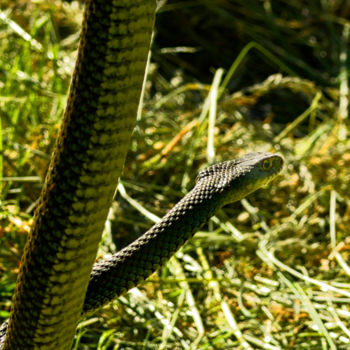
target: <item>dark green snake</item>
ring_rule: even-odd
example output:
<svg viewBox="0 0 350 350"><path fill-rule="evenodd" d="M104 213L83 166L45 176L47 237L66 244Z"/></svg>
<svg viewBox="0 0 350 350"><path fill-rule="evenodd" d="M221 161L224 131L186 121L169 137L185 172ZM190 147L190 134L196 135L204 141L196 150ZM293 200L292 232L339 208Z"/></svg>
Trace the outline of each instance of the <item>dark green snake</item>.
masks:
<svg viewBox="0 0 350 350"><path fill-rule="evenodd" d="M32 230L25 248L9 320L0 327L0 350L48 349L65 350L71 347L77 323L82 316L127 290L146 278L159 267L223 205L239 200L268 182L281 170L283 161L280 156L267 153L252 153L241 159L213 165L199 174L195 187L158 223L137 240L110 259L104 260L94 265L89 283L89 278L103 227L118 179L121 173L135 119L154 19L155 1L151 0L91 0L87 1L78 57L61 130L51 162L35 215Z"/></svg>

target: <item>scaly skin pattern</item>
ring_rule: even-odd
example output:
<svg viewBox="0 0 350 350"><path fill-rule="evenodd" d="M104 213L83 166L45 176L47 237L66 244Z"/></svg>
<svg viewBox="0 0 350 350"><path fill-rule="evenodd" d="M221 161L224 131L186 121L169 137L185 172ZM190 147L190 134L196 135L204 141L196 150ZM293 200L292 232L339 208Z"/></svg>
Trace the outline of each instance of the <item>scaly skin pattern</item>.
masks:
<svg viewBox="0 0 350 350"><path fill-rule="evenodd" d="M136 116L154 21L156 0L87 0L77 62L73 77L64 118L35 216L33 226L25 248L4 343L1 350L49 349L66 350L71 348L76 326L80 317L89 277L106 217L110 206L117 182L122 170Z"/></svg>
<svg viewBox="0 0 350 350"><path fill-rule="evenodd" d="M200 172L195 187L163 217L161 221L132 243L110 258L101 261L94 265L83 308L83 315L98 308L115 297L123 293L145 279L168 260L173 253L177 250L213 215L216 210L225 205L239 200L271 181L282 169L283 161L282 157L276 154L266 153L251 153L242 158L217 164L210 167Z"/></svg>

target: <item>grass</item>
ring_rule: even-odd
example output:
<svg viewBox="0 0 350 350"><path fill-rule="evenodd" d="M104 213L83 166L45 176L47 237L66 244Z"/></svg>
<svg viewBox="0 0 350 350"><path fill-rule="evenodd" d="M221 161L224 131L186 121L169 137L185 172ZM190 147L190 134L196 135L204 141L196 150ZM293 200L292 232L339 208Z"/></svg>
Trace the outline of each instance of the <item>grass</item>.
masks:
<svg viewBox="0 0 350 350"><path fill-rule="evenodd" d="M223 209L159 271L138 287L103 308L79 324L73 349L348 349L350 345L350 241L349 237L350 217L349 182L350 152L348 106L348 54L349 24L346 7L337 2L321 1L318 6L296 1L291 4L281 0L273 3L229 1L213 2L200 0L188 2L171 1L159 10L158 32L145 93L143 111L135 129L119 193L107 221L99 254L109 254L123 246L145 231L190 189L198 171L209 163L234 158L251 151L278 151L285 157L286 165L282 175L267 187L241 201ZM82 11L80 3L58 0L54 2L2 2L0 21L0 115L1 119L0 156L1 187L0 212L0 317L4 321L8 316L21 254L61 119L74 62ZM171 16L178 18L180 29L177 37L171 27ZM180 35L183 27L187 28L188 36ZM192 14L185 26L180 24Z"/></svg>

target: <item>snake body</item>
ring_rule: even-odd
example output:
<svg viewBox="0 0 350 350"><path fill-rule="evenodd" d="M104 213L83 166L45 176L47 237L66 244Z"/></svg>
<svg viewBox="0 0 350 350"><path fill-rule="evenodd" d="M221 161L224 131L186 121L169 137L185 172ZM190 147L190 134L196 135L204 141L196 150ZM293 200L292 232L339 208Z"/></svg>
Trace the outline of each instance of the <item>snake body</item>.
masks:
<svg viewBox="0 0 350 350"><path fill-rule="evenodd" d="M142 281L160 266L221 206L240 199L271 180L280 170L283 162L281 156L264 153L254 153L238 160L221 163L210 167L199 174L195 187L162 220L129 246L123 249L110 259L103 260L95 265L89 278L103 227L118 179L121 173L136 115L154 20L155 0L87 0L79 51L64 118L35 215L31 232L25 247L12 304L9 320L0 327L0 350L48 349L66 350L71 348L76 326L81 316L93 310Z"/></svg>
<svg viewBox="0 0 350 350"><path fill-rule="evenodd" d="M132 131L134 127L154 23L156 0L87 0L86 4L77 61L72 80L64 117L34 219L31 231L25 247L12 304L3 350L48 349L70 349L82 308L91 270L110 205L123 167Z"/></svg>

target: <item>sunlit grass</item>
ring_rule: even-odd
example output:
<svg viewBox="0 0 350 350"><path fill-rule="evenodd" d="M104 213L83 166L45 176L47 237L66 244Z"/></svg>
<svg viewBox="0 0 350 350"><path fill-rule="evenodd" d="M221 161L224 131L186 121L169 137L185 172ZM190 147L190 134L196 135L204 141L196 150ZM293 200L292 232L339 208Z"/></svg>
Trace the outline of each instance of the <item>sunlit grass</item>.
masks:
<svg viewBox="0 0 350 350"><path fill-rule="evenodd" d="M202 0L202 7L194 8L193 25L210 10L217 14L223 28L231 28L239 22L241 42L231 50L230 62L223 68L209 69L203 80L190 75L191 53L173 58L155 49L145 93L143 111L134 133L122 181L123 187L114 204L108 219L100 254L112 253L145 231L190 189L199 170L212 162L235 158L251 151L277 151L285 157L286 165L282 174L268 186L240 202L223 209L159 271L144 283L81 322L78 328L74 349L81 349L346 349L350 347L350 292L349 267L350 241L349 237L350 209L349 193L350 143L348 135L348 22L335 6L307 7L295 1L295 21L280 11L286 2L280 1L271 8L268 2L250 1L251 12L240 2L222 1L220 6ZM0 166L2 192L0 200L0 318L7 319L21 254L62 115L75 57L82 7L76 2L38 2L27 4L9 2L3 6L0 18L0 100L2 143ZM181 2L168 3L162 14L180 9ZM221 41L202 48L220 53L219 45L228 37L223 35ZM317 18L326 19L327 25L318 26ZM313 49L305 53L302 49L305 45ZM229 51L224 49L222 56L227 56ZM218 66L214 60L210 68Z"/></svg>

